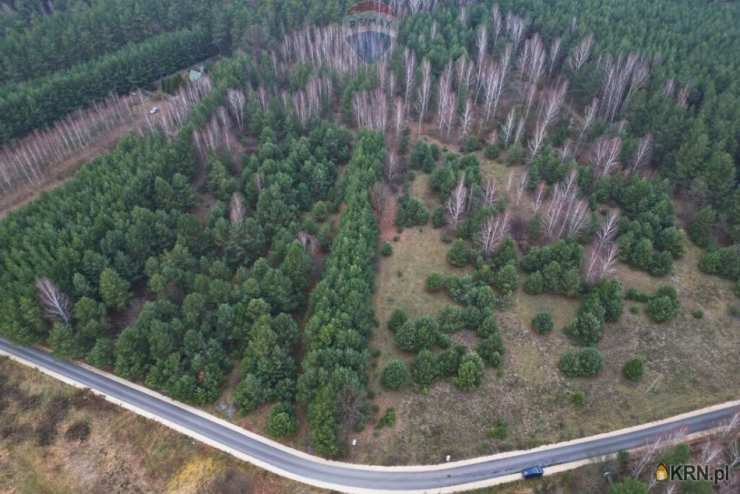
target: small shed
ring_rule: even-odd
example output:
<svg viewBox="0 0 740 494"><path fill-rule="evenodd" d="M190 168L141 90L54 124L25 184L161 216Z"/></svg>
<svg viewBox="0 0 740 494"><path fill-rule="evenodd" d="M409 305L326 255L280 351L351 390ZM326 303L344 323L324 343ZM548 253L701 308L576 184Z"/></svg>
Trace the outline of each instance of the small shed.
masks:
<svg viewBox="0 0 740 494"><path fill-rule="evenodd" d="M193 68L190 69L189 74L189 79L192 83L199 80L203 77L204 73L204 68L201 64L201 66Z"/></svg>

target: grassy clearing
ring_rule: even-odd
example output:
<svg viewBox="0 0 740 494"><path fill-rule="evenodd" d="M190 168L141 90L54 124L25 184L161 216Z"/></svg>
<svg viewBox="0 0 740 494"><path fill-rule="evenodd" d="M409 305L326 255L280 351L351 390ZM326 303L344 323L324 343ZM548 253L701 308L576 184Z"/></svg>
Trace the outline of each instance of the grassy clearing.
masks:
<svg viewBox="0 0 740 494"><path fill-rule="evenodd" d="M555 296L529 296L519 291L506 311L497 314L507 352L501 373L488 369L481 389L471 393L461 393L450 383L438 383L424 396L415 391L385 392L375 383L374 388L381 391L376 400L382 410L394 406L397 416L396 428L365 433L351 455L353 461L386 464L416 464L442 461L447 453L458 459L575 438L668 417L704 406L736 398L740 392L740 359L740 325L727 314L727 306L735 301L730 283L703 274L696 269L700 251L690 245L685 257L675 263L673 276L658 280L620 264L617 276L626 288L637 288L650 294L661 284L669 284L677 288L683 308L677 318L665 324L654 324L646 316L643 305L627 302L620 322L608 325L599 347L605 358L605 368L596 379L565 379L556 368L561 354L573 347L561 328L573 319L579 301ZM393 245L394 255L381 259L375 300L379 325L371 344L382 352L373 378L388 360L399 355L385 324L392 310L402 307L413 317L434 313L450 302L447 296L426 294L423 283L430 272L456 272L445 263L448 245L440 242L439 232L427 228L404 231ZM623 363L637 356L645 361L645 373L639 384L628 383L622 376ZM531 321L537 312L551 312L557 329L544 337L531 330ZM508 425L507 438L490 439L488 431L500 419ZM427 176L421 175L414 181L414 195L432 202L425 190ZM690 313L701 308L705 317L696 320ZM638 315L629 312L631 305L639 305ZM583 404L576 404L573 397L583 394Z"/></svg>
<svg viewBox="0 0 740 494"><path fill-rule="evenodd" d="M176 494L235 493L316 493L323 492L280 478L214 450L166 428L69 387L38 372L21 366L5 358L0 359L0 492L23 494L59 494L84 492L94 494L159 492ZM48 418L64 399L64 417L53 426L53 438L45 447L40 444L41 430L50 430ZM68 432L72 426L84 422L89 428L89 434L72 436Z"/></svg>

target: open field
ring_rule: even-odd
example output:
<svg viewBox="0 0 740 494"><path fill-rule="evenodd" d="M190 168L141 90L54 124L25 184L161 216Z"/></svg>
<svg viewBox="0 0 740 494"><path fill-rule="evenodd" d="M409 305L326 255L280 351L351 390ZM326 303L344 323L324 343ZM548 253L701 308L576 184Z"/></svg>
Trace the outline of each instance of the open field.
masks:
<svg viewBox="0 0 740 494"><path fill-rule="evenodd" d="M453 272L444 259L448 246L439 240L440 232L427 227L405 230L393 244L394 254L380 262L375 302L380 325L370 345L382 351L373 381L381 411L390 406L397 410L397 427L366 435L350 456L353 461L387 464L410 464L442 461L447 453L456 459L570 439L655 420L734 398L740 393L739 322L728 314L727 306L736 302L730 283L703 274L696 269L700 251L691 245L683 259L675 263L673 275L660 280L620 265L617 276L626 288L637 288L651 294L660 283L676 286L683 307L677 318L665 324L653 324L644 313L644 305L627 302L620 322L608 325L599 347L605 358L604 371L594 379L565 379L556 368L561 354L573 347L561 329L574 317L579 301L556 296L530 296L519 290L509 308L497 314L507 352L501 371L488 369L481 389L463 394L449 381L433 385L426 396L410 389L400 392L384 392L376 380L386 361L399 355L386 324L392 310L403 307L411 318L435 314L450 301L446 296L426 294L423 281L430 272ZM637 356L644 359L647 369L640 383L632 385L623 378L621 370L626 361ZM531 319L542 310L552 313L557 329L545 337L531 330ZM509 425L506 439L491 439L487 432L499 419ZM414 181L414 195L432 203L425 190L426 176L421 175ZM582 392L585 398L583 405L574 404L573 395ZM690 312L701 307L705 316L696 320ZM632 305L639 305L638 315L630 312Z"/></svg>
<svg viewBox="0 0 740 494"><path fill-rule="evenodd" d="M26 494L101 493L188 493L192 494L265 493L318 493L322 491L285 480L197 443L177 433L143 418L122 410L97 397L85 394L33 370L21 366L5 358L0 359L0 493Z"/></svg>

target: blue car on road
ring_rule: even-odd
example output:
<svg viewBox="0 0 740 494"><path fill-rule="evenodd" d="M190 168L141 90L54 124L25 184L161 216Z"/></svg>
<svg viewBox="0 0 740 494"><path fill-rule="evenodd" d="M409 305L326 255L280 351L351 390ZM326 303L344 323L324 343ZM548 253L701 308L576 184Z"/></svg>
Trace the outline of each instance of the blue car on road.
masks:
<svg viewBox="0 0 740 494"><path fill-rule="evenodd" d="M521 473L524 479L529 479L542 477L544 473L544 469L543 466L534 466L523 470Z"/></svg>

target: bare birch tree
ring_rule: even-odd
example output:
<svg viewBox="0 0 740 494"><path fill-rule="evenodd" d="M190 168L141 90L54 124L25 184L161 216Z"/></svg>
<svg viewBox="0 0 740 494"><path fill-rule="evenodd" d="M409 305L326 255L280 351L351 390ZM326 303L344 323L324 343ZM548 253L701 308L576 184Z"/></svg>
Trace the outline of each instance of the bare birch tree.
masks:
<svg viewBox="0 0 740 494"><path fill-rule="evenodd" d="M462 217L467 209L468 199L468 190L465 184L464 174L461 173L456 187L452 192L447 202L446 207L450 222L453 228L457 228Z"/></svg>
<svg viewBox="0 0 740 494"><path fill-rule="evenodd" d="M422 79L418 94L418 100L419 118L418 127L420 132L424 118L428 105L431 92L431 63L427 60L422 61Z"/></svg>
<svg viewBox="0 0 740 494"><path fill-rule="evenodd" d="M230 221L233 224L238 224L242 222L245 216L245 209L243 197L240 192L234 192L231 197L229 213Z"/></svg>
<svg viewBox="0 0 740 494"><path fill-rule="evenodd" d="M491 255L505 238L510 228L510 218L508 210L494 217L489 217L483 224L478 236L478 242L485 258L490 258Z"/></svg>
<svg viewBox="0 0 740 494"><path fill-rule="evenodd" d="M414 79L416 68L416 60L414 51L408 48L406 48L404 52L405 74L404 99L404 106L408 106L412 90L414 86Z"/></svg>
<svg viewBox="0 0 740 494"><path fill-rule="evenodd" d="M648 133L639 140L635 152L630 171L630 173L636 173L645 165L650 163L652 153L653 139L652 135Z"/></svg>
<svg viewBox="0 0 740 494"><path fill-rule="evenodd" d="M42 306L45 315L47 319L60 322L67 324L71 324L71 317L70 302L67 296L49 279L44 277L37 280L36 285L40 305Z"/></svg>
<svg viewBox="0 0 740 494"><path fill-rule="evenodd" d="M574 72L578 72L589 59L593 42L593 35L589 34L574 48L568 61L571 68Z"/></svg>

